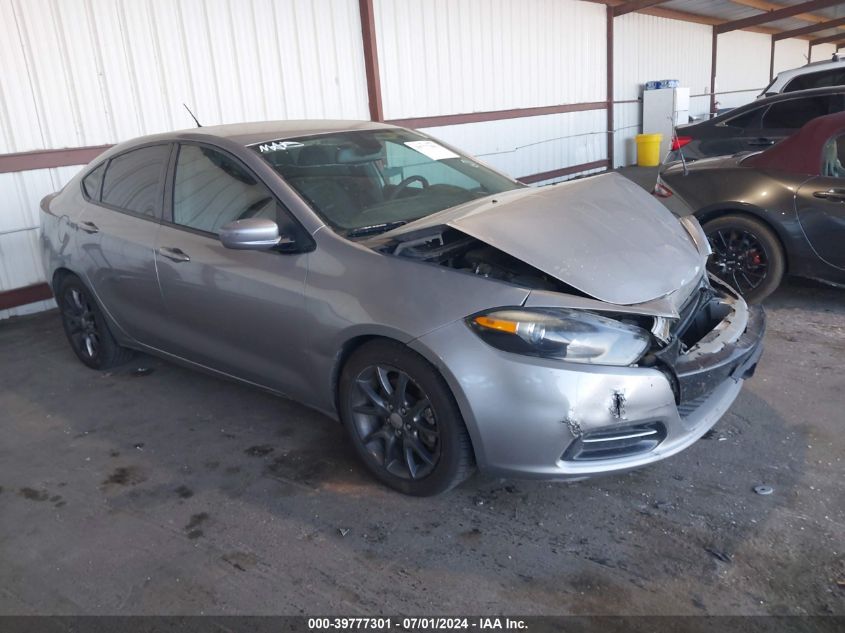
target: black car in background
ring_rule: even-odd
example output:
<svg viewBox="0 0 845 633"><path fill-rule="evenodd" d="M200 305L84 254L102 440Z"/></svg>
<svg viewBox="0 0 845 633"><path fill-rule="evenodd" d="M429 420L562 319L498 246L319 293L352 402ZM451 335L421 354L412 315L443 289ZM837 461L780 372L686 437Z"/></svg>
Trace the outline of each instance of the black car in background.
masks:
<svg viewBox="0 0 845 633"><path fill-rule="evenodd" d="M685 160L690 161L713 156L730 155L745 151L758 151L768 148L794 133L806 123L817 117L845 111L845 85L786 93L757 100L705 121L677 127L677 138L673 140L672 149L666 162L681 160L681 151Z"/></svg>

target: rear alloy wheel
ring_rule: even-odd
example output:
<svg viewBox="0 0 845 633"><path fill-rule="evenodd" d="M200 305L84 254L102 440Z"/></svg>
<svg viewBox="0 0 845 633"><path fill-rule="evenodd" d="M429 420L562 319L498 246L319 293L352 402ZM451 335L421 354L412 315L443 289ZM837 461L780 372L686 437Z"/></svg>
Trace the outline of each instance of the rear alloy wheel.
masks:
<svg viewBox="0 0 845 633"><path fill-rule="evenodd" d="M61 313L64 330L73 350L81 361L90 368L101 370L110 368L128 361L132 356L132 351L118 345L109 330L101 310L87 289L78 277L68 274L58 285L57 300Z"/></svg>
<svg viewBox="0 0 845 633"><path fill-rule="evenodd" d="M345 365L340 382L340 399L341 417L361 458L379 480L404 493L417 496L428 496L446 491L464 480L472 473L474 466L470 440L454 399L443 379L427 361L400 344L389 341L374 341L358 349Z"/></svg>
<svg viewBox="0 0 845 633"><path fill-rule="evenodd" d="M782 248L777 238L769 228L760 222L749 217L737 215L727 215L706 223L703 227L713 252L708 261L708 270L738 291L747 301L755 303L760 302L778 287L783 277L785 268L785 260Z"/></svg>

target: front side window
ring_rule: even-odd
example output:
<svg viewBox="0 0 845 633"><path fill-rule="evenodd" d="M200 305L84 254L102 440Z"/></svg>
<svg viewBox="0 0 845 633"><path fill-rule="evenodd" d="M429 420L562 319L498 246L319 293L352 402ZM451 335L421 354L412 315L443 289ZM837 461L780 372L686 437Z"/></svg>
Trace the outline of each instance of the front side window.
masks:
<svg viewBox="0 0 845 633"><path fill-rule="evenodd" d="M377 233L397 225L418 219L471 200L521 187L521 185L426 137L406 130L384 129L338 133L265 142L252 146L311 206L332 228L351 237Z"/></svg>
<svg viewBox="0 0 845 633"><path fill-rule="evenodd" d="M823 145L821 175L826 177L839 178L845 178L845 147L845 134L831 138Z"/></svg>
<svg viewBox="0 0 845 633"><path fill-rule="evenodd" d="M120 209L151 217L158 217L162 199L162 188L170 152L170 145L155 145L129 151L114 158L107 165L102 188L102 202Z"/></svg>
<svg viewBox="0 0 845 633"><path fill-rule="evenodd" d="M217 150L204 146L184 144L180 146L175 175L173 198L173 223L214 234L227 223L237 220L251 218L264 218L277 221L277 201L268 188L235 159Z"/></svg>

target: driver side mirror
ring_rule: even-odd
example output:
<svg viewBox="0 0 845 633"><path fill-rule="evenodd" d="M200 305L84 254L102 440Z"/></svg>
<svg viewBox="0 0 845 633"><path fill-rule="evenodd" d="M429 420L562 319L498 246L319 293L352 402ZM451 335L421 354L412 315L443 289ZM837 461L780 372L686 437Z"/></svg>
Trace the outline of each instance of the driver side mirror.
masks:
<svg viewBox="0 0 845 633"><path fill-rule="evenodd" d="M295 241L285 236L280 236L277 223L271 220L262 218L248 218L231 222L220 228L219 238L224 247L239 250L267 250L282 245L290 245Z"/></svg>

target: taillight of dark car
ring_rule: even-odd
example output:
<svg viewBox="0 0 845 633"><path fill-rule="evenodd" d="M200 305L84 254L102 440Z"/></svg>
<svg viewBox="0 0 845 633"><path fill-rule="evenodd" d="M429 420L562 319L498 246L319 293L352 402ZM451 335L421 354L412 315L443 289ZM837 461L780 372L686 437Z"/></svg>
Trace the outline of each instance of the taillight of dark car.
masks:
<svg viewBox="0 0 845 633"><path fill-rule="evenodd" d="M679 136L672 139L671 150L676 151L680 149L691 142L694 138L687 136Z"/></svg>

